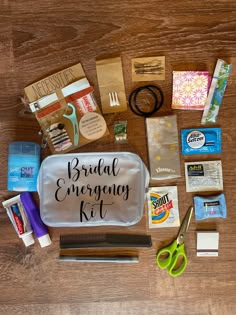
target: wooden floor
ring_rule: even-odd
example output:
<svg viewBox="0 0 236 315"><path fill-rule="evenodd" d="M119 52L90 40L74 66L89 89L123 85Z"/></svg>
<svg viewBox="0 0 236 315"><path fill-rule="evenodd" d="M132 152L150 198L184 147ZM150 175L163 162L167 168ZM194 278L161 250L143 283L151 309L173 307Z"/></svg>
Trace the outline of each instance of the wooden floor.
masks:
<svg viewBox="0 0 236 315"><path fill-rule="evenodd" d="M59 235L71 232L90 232L92 229L50 229L53 245L42 250L37 244L28 248L18 239L2 206L0 212L0 314L12 315L16 314L111 315L232 315L236 314L236 274L234 269L236 262L236 150L235 142L236 132L236 2L223 0L208 1L172 0L161 1L79 0L50 0L32 1L2 0L0 6L0 141L1 145L0 202L16 194L7 191L7 171L8 143L22 140L40 142L38 122L30 116L25 118L18 116L22 108L18 96L22 94L24 87L45 76L77 63L81 62L90 83L95 86L95 97L100 101L96 72L95 57L120 55L122 59L127 99L132 90L139 85L131 81L131 58L156 55L166 57L166 81L152 82L163 88L165 99L164 106L156 115L176 113L178 117L179 129L186 127L200 127L201 112L172 111L171 104L172 71L176 69L196 70L209 70L212 75L217 58L222 58L234 65L217 122L222 129L223 154L209 158L221 158L223 165L224 192L227 197L228 218L201 222L192 220L186 242L189 264L184 274L178 278L172 278L154 264L157 249L171 241L177 233L177 228L148 230L146 210L142 219L138 224L128 228L92 228L93 232L143 233L152 235L153 248L139 250L140 263L136 264L97 264L61 263L57 261L59 250ZM136 116L129 110L121 114L105 115L106 120L111 132L115 119L120 118L128 121L128 145L114 145L113 134L80 149L79 152L104 151L130 151L139 154L148 166L148 161L144 118ZM220 234L219 258L200 258L196 256L196 229L216 229ZM184 164L185 158L181 156L182 177L174 182L178 187L181 220L192 201L192 194L185 191ZM49 154L47 150L42 152L42 159ZM161 185L171 184L165 180Z"/></svg>

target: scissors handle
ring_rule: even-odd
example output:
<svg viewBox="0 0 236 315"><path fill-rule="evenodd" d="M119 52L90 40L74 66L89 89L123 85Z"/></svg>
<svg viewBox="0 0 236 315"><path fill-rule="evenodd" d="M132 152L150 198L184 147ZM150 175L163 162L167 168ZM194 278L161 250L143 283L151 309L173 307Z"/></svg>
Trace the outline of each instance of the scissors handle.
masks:
<svg viewBox="0 0 236 315"><path fill-rule="evenodd" d="M184 271L186 267L188 262L184 247L184 243L179 246L177 245L177 241L175 240L172 244L160 250L157 254L156 261L158 266L162 269L167 269L169 274L174 277L181 275ZM168 255L166 258L162 259L163 255ZM181 258L181 262L179 266L179 261Z"/></svg>
<svg viewBox="0 0 236 315"><path fill-rule="evenodd" d="M182 244L177 247L176 252L173 254L171 264L167 267L169 275L173 276L174 277L181 275L184 271L187 266L188 260L185 252L184 245L185 244ZM180 265L179 264L179 260L181 260Z"/></svg>
<svg viewBox="0 0 236 315"><path fill-rule="evenodd" d="M177 241L175 240L172 244L159 250L158 254L157 252L156 261L157 265L162 269L166 269L171 263L172 259L172 256L177 247ZM165 256L164 258L162 257Z"/></svg>

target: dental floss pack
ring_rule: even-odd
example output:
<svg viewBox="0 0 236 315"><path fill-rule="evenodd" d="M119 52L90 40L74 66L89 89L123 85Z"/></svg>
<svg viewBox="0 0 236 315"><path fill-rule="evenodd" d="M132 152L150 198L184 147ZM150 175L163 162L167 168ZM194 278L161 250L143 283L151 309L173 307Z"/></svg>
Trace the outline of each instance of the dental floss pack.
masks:
<svg viewBox="0 0 236 315"><path fill-rule="evenodd" d="M222 152L222 151L221 128L196 128L192 129L182 129L181 132L182 155L205 154L218 154Z"/></svg>
<svg viewBox="0 0 236 315"><path fill-rule="evenodd" d="M40 165L40 147L38 144L31 142L27 142L21 141L23 142L13 142L9 144L8 161L8 191L38 191L36 186L37 182L37 178Z"/></svg>

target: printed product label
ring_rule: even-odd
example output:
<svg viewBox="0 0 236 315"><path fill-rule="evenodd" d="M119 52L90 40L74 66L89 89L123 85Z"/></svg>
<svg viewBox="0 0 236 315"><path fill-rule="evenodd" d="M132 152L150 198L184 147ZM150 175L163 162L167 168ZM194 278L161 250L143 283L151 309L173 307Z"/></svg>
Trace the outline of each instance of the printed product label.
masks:
<svg viewBox="0 0 236 315"><path fill-rule="evenodd" d="M187 137L187 143L189 146L190 147L196 149L201 148L205 143L205 136L202 132L198 131L193 131L189 133Z"/></svg>
<svg viewBox="0 0 236 315"><path fill-rule="evenodd" d="M148 202L149 210L149 228L158 227L164 227L179 226L178 198L177 193L177 186L170 186L168 187L153 187L149 189L148 198L149 198Z"/></svg>
<svg viewBox="0 0 236 315"><path fill-rule="evenodd" d="M87 139L94 140L98 139L102 137L106 131L106 123L102 115L99 114L95 112L87 112L81 119L79 124L79 128L82 135Z"/></svg>
<svg viewBox="0 0 236 315"><path fill-rule="evenodd" d="M215 161L189 162L185 162L185 172L186 190L187 192L210 191L216 191L223 190L223 183L222 164L220 160Z"/></svg>
<svg viewBox="0 0 236 315"><path fill-rule="evenodd" d="M188 165L187 167L188 175L191 176L204 176L204 169L202 164L197 164L193 165Z"/></svg>

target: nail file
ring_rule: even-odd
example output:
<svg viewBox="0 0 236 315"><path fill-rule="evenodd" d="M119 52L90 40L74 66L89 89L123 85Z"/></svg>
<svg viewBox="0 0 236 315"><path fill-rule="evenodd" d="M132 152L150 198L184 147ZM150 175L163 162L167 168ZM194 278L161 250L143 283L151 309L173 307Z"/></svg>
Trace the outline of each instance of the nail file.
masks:
<svg viewBox="0 0 236 315"><path fill-rule="evenodd" d="M60 235L60 249L77 248L105 247L107 248L110 247L152 247L151 235L141 235L119 234L82 234L80 235Z"/></svg>
<svg viewBox="0 0 236 315"><path fill-rule="evenodd" d="M60 255L58 259L61 261L68 262L90 262L115 263L137 263L139 262L139 258L136 256L121 256L123 255L115 256L66 256Z"/></svg>

